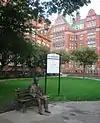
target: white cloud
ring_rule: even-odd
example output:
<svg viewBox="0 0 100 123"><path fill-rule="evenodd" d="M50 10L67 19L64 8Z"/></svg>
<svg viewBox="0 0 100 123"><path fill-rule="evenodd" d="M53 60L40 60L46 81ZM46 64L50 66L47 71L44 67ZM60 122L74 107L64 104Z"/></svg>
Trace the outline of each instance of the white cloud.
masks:
<svg viewBox="0 0 100 123"><path fill-rule="evenodd" d="M83 19L84 18L87 16L88 12L91 8L94 9L97 14L100 14L100 0L91 0L91 4L90 4L87 6L82 7L80 10L80 13Z"/></svg>

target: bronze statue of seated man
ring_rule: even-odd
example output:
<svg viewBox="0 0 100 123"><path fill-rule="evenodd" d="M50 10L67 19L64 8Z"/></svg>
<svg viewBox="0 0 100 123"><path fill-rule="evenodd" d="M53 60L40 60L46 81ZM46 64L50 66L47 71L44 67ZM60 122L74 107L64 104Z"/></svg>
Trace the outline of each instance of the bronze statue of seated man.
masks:
<svg viewBox="0 0 100 123"><path fill-rule="evenodd" d="M30 95L37 100L38 104L38 111L40 115L43 115L42 104L44 105L45 112L47 113L51 113L48 109L48 98L47 97L49 96L44 95L44 92L42 88L39 87L41 86L37 83L32 83L32 85L30 87Z"/></svg>

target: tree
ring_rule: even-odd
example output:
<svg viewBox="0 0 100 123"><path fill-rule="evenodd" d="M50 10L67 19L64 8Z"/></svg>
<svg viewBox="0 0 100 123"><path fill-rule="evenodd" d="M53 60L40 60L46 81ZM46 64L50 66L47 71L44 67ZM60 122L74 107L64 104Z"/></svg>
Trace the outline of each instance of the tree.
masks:
<svg viewBox="0 0 100 123"><path fill-rule="evenodd" d="M30 23L32 19L35 20L36 20L40 18L45 17L45 14L50 13L48 14L55 13L58 11L61 12L64 10L64 14L65 12L66 14L72 12L85 4L90 3L86 0L83 0L79 2L77 1L72 0L68 2L64 1L58 1L52 0L48 2L47 1L43 4L41 4L41 0L8 0L6 1L0 1L0 55L2 56L0 60L1 64L1 72L3 68L3 67L9 63L9 62L18 60L22 55L22 49L24 52L24 43L26 43L25 33L30 33L32 32L32 28L34 28L31 23ZM50 24L50 21L46 18L47 23ZM9 59L10 56L13 56L12 59ZM18 63L15 63L15 67L16 65ZM45 8L44 6L45 3ZM48 10L45 10L46 9Z"/></svg>
<svg viewBox="0 0 100 123"><path fill-rule="evenodd" d="M0 59L1 65L1 72L3 68L3 67L9 63L9 62L18 60L19 56L22 56L23 53L25 49L24 50L24 46L26 43L26 38L24 34L28 32L30 34L33 27L33 25L29 21L33 19L36 20L37 14L38 11L38 18L43 15L44 12L43 9L42 5L40 5L40 0L34 0L36 1L30 0L10 0L5 2L0 2L0 36L0 55L3 57ZM8 58L12 55L13 56L12 59L10 59Z"/></svg>
<svg viewBox="0 0 100 123"><path fill-rule="evenodd" d="M94 49L90 48L86 47L88 48L83 48L74 50L72 53L72 60L73 60L80 63L82 66L83 64L83 78L85 74L85 72L86 65L93 65L94 62L95 64L96 60L97 62L98 56Z"/></svg>
<svg viewBox="0 0 100 123"><path fill-rule="evenodd" d="M14 64L12 67L12 71L14 68L16 72L17 70L17 65L20 64L21 64L22 68L23 67L25 66L22 66L26 64L26 60L31 53L32 55L33 49L32 43L33 45L32 41L28 40L24 40L26 41L20 41L22 47L19 46L18 50L19 49L19 51L16 51L16 48L15 51L11 56L13 57L13 61L10 57L10 62L13 62ZM23 72L24 74L24 71Z"/></svg>
<svg viewBox="0 0 100 123"><path fill-rule="evenodd" d="M61 64L69 63L70 59L70 53L65 51L66 50L55 50L57 51L53 51L53 53L56 53L61 55Z"/></svg>
<svg viewBox="0 0 100 123"><path fill-rule="evenodd" d="M49 0L48 2L44 2L45 6L46 6L47 10L48 13L52 14L52 11L54 13L58 13L56 12L61 13L64 15L69 14L73 14L71 13L78 9L81 9L79 8L85 6L83 5L87 5L92 1L88 0Z"/></svg>
<svg viewBox="0 0 100 123"><path fill-rule="evenodd" d="M28 66L28 68L29 68L31 72L31 76L33 76L35 80L36 78L36 69L39 67L44 68L45 66L46 55L49 53L49 48L48 48L44 46L40 46L36 43L34 43L36 42L32 43L32 46L30 50L30 54L29 52L28 55L26 57L26 62Z"/></svg>
<svg viewBox="0 0 100 123"><path fill-rule="evenodd" d="M38 55L39 55L38 59L37 63L38 61L38 66L42 68L45 68L45 65L47 54L50 53L50 49L48 47L44 46L40 46L38 50Z"/></svg>

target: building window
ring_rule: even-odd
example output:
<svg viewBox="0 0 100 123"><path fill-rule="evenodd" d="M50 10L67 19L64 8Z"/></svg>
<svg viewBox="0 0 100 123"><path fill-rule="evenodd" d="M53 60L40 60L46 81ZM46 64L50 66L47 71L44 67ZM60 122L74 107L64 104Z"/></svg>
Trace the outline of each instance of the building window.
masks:
<svg viewBox="0 0 100 123"><path fill-rule="evenodd" d="M47 47L49 47L49 44L47 44Z"/></svg>
<svg viewBox="0 0 100 123"><path fill-rule="evenodd" d="M94 21L90 21L87 23L87 27L92 27L96 26L96 20L92 20Z"/></svg>
<svg viewBox="0 0 100 123"><path fill-rule="evenodd" d="M45 42L43 42L42 43L45 47Z"/></svg>
<svg viewBox="0 0 100 123"><path fill-rule="evenodd" d="M76 27L75 25L75 30L78 30L79 28L78 24Z"/></svg>
<svg viewBox="0 0 100 123"><path fill-rule="evenodd" d="M78 39L78 35L75 35L75 40L77 40Z"/></svg>
<svg viewBox="0 0 100 123"><path fill-rule="evenodd" d="M88 42L87 43L88 47L90 47L91 49L91 47L95 48L96 46L96 33L94 32L90 33L89 33L87 37L88 38Z"/></svg>
<svg viewBox="0 0 100 123"><path fill-rule="evenodd" d="M71 41L74 41L74 35L71 35L70 38Z"/></svg>
<svg viewBox="0 0 100 123"><path fill-rule="evenodd" d="M72 36L70 36L70 40L72 40Z"/></svg>
<svg viewBox="0 0 100 123"><path fill-rule="evenodd" d="M80 40L83 40L84 35L82 33L80 36Z"/></svg>
<svg viewBox="0 0 100 123"><path fill-rule="evenodd" d="M53 44L53 47L57 48L64 47L64 41L61 40L57 41L59 40L55 41Z"/></svg>
<svg viewBox="0 0 100 123"><path fill-rule="evenodd" d="M40 44L41 44L41 41L38 40L37 42Z"/></svg>
<svg viewBox="0 0 100 123"><path fill-rule="evenodd" d="M43 32L45 31L41 30L41 34L45 33Z"/></svg>
<svg viewBox="0 0 100 123"><path fill-rule="evenodd" d="M78 25L77 25L73 27L75 30L79 30L84 28L84 24L80 24Z"/></svg>
<svg viewBox="0 0 100 123"><path fill-rule="evenodd" d="M96 16L91 16L93 17L89 17L88 16L87 21L95 20L96 18Z"/></svg>
<svg viewBox="0 0 100 123"><path fill-rule="evenodd" d="M80 24L80 29L83 29L84 28L84 24Z"/></svg>
<svg viewBox="0 0 100 123"><path fill-rule="evenodd" d="M92 35L96 35L96 32L92 32L87 34L89 35L87 36Z"/></svg>

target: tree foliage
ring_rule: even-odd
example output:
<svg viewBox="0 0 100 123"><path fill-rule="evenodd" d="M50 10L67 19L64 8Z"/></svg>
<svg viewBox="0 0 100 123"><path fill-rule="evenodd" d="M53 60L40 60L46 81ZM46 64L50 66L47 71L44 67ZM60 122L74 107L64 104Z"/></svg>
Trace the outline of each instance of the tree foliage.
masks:
<svg viewBox="0 0 100 123"><path fill-rule="evenodd" d="M62 64L69 63L70 59L70 53L64 50L55 50L57 51L53 51L53 53L56 53L61 55L61 62Z"/></svg>
<svg viewBox="0 0 100 123"><path fill-rule="evenodd" d="M36 44L32 44L32 42L28 41L25 36L25 33L32 33L32 28L34 28L32 24L31 23L30 24L31 20L35 20L39 19L44 18L48 25L50 22L46 16L45 18L45 15L55 13L58 11L59 13L63 12L64 15L68 13L70 13L82 6L89 3L89 1L87 0L76 1L72 0L68 1L62 0L63 1L59 0L58 1L54 0L47 1L45 0L44 4L42 4L41 0L7 0L6 2L1 0L0 3L0 56L1 56L0 60L1 66L0 65L1 69L2 70L4 66L11 62L13 62L15 63L15 67L18 63L20 63L24 64L26 62L28 66L32 67L33 66L42 66L44 65L44 61L46 54L49 51L46 48L37 46ZM61 52L62 56L64 56L62 61L64 62L68 62L68 60L69 56L64 52Z"/></svg>
<svg viewBox="0 0 100 123"><path fill-rule="evenodd" d="M85 73L85 69L86 65L93 65L94 62L95 64L96 60L97 62L98 56L94 49L90 48L86 47L88 48L84 48L78 49L72 52L72 60L73 60L80 63L82 66L83 64L83 73Z"/></svg>
<svg viewBox="0 0 100 123"><path fill-rule="evenodd" d="M0 2L0 54L2 57L2 59L0 59L1 64L1 68L7 64L11 61L16 61L15 58L15 56L18 61L20 60L18 59L25 55L25 53L28 54L25 51L29 49L26 41L25 33L30 33L31 35L31 31L33 27L33 26L30 22L31 19L35 20L37 16L37 11L38 13L38 17L40 17L45 12L41 9L43 8L41 4L40 6L40 0L34 0L36 1L30 0L10 0L7 2ZM9 59L10 56L12 56L13 60ZM8 63L8 59L10 60Z"/></svg>
<svg viewBox="0 0 100 123"><path fill-rule="evenodd" d="M37 63L38 61L38 66L44 68L45 68L46 58L48 53L50 53L50 49L48 47L44 46L40 46L38 50L38 55L39 55L38 59Z"/></svg>
<svg viewBox="0 0 100 123"><path fill-rule="evenodd" d="M31 33L31 29L33 28L32 24L28 22L32 19L35 20L37 17L38 15L38 18L44 14L44 11L41 9L43 9L39 2L39 0L32 1L28 0L11 0L5 4L0 4L0 47L1 45L0 51L5 50L3 49L9 50L13 52L13 48L15 50L14 44L17 48L17 45L21 45L20 42L20 40L24 40L25 36L24 34L28 32Z"/></svg>
<svg viewBox="0 0 100 123"><path fill-rule="evenodd" d="M85 4L89 3L89 1L88 0L74 1L75 0L66 1L62 0L64 1L57 0L59 1L54 0L48 1L50 2L45 2L46 7L42 6L45 4L41 4L41 0L10 0L4 4L5 3L0 3L0 38L0 52L2 55L2 52L6 52L6 53L10 50L11 52L15 52L15 48L17 53L17 51L19 46L21 47L20 40L24 41L24 33L27 32L31 32L31 28L33 28L31 24L28 22L32 19L35 20L45 16L46 13L56 13L57 11L62 12L63 10L65 14L70 13L77 9ZM50 24L50 21L46 18L45 20Z"/></svg>
<svg viewBox="0 0 100 123"><path fill-rule="evenodd" d="M90 48L80 48L82 49L78 49L72 52L73 57L75 61L79 61L81 64L90 65L91 65L97 61L98 56L94 49Z"/></svg>
<svg viewBox="0 0 100 123"><path fill-rule="evenodd" d="M44 2L45 6L46 6L47 10L48 13L52 14L52 12L56 13L59 12L57 13L62 13L63 15L70 14L76 10L81 8L79 7L84 7L82 6L87 5L92 1L88 0L51 0L47 2Z"/></svg>
<svg viewBox="0 0 100 123"><path fill-rule="evenodd" d="M48 50L50 49L44 46L40 46L35 43L33 44L35 45L32 45L31 53L26 57L26 61L27 65L30 70L31 71L32 71L31 75L35 77L33 78L36 78L36 70L38 67L45 68L45 64L46 56L50 51Z"/></svg>
<svg viewBox="0 0 100 123"><path fill-rule="evenodd" d="M45 7L43 6L44 4L41 4L41 0L10 0L7 2L1 2L0 5L0 40L0 53L2 54L3 52L8 53L8 51L13 52L17 51L16 52L20 51L18 49L19 45L21 48L22 44L21 45L20 41L23 41L25 37L24 34L26 32L31 32L31 28L33 28L31 24L28 22L32 19L35 20L45 16L46 13L56 13L58 11L62 12L63 10L67 13L66 14L70 11L71 12L73 12L77 7L83 6L83 5L88 3L88 1L87 0L77 1L72 0L70 1L58 1L52 0L48 2L46 0L45 5L46 5ZM47 23L50 24L50 21L46 18ZM71 5L72 7L74 9L71 9ZM68 12L65 11L68 10ZM75 7L76 5L76 8Z"/></svg>

